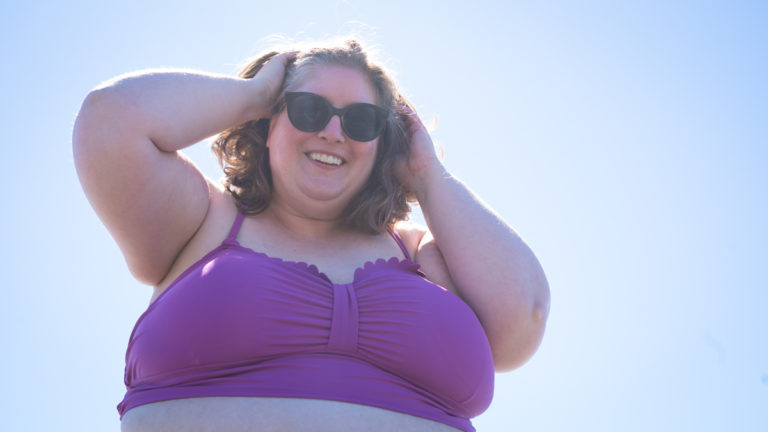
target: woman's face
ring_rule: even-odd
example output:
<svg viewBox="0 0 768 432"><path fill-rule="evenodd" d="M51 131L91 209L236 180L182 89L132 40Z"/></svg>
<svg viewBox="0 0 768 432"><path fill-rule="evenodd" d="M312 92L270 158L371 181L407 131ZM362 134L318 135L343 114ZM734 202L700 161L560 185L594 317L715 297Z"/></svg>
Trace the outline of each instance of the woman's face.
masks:
<svg viewBox="0 0 768 432"><path fill-rule="evenodd" d="M274 200L300 211L323 217L338 217L352 197L362 189L367 181L373 168L377 150L378 138L368 142L355 141L347 136L342 129L340 116L334 115L322 130L315 132L304 132L292 126L285 109L271 119L267 143L274 186ZM358 70L343 66L315 66L293 91L314 93L323 97L336 108L342 108L354 103L376 103L374 90L364 75Z"/></svg>

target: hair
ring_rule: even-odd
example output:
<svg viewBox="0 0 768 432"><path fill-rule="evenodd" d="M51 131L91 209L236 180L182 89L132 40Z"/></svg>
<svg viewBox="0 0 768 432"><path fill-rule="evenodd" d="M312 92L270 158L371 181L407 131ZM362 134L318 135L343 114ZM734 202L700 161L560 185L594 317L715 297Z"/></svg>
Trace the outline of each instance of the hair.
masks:
<svg viewBox="0 0 768 432"><path fill-rule="evenodd" d="M351 39L343 43L299 51L295 58L288 64L283 85L272 107L271 116L277 115L285 109L285 93L301 84L313 68L331 65L350 67L363 73L372 85L375 92L377 104L391 111L379 140L373 169L365 185L351 200L342 214L342 222L345 226L371 233L380 233L392 227L395 222L407 219L411 209L408 203L415 201L394 174L394 161L408 153L408 139L402 120L391 110L394 105L412 106L399 91L394 81L383 67L371 61L365 50L358 41ZM225 175L224 186L233 196L245 214L258 214L267 209L272 199L273 185L267 142L270 120L265 118L247 122L219 133L212 146ZM271 51L252 60L239 72L238 77L249 79L254 77L268 60L279 53Z"/></svg>

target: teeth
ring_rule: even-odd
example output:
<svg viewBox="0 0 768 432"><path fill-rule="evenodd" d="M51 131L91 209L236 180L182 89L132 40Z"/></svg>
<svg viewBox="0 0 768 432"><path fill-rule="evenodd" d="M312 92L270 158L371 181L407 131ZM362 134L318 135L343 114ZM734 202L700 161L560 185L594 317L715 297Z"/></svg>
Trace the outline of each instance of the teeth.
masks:
<svg viewBox="0 0 768 432"><path fill-rule="evenodd" d="M309 152L308 157L313 160L321 162L332 165L341 165L343 161L340 158L326 154L321 153Z"/></svg>

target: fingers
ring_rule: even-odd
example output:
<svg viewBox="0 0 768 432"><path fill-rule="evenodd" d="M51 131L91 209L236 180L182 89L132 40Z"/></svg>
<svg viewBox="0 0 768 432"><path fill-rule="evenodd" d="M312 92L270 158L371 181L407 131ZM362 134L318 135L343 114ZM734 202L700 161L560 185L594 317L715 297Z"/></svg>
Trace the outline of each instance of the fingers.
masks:
<svg viewBox="0 0 768 432"><path fill-rule="evenodd" d="M413 108L407 105L393 105L393 110L398 117L403 121L407 129L412 132L419 128L425 128L421 120Z"/></svg>
<svg viewBox="0 0 768 432"><path fill-rule="evenodd" d="M299 51L289 51L274 54L266 58L252 80L252 85L254 88L255 96L254 100L257 105L259 118L266 118L270 117L274 104L282 86L286 76L286 70L290 63L294 61Z"/></svg>
<svg viewBox="0 0 768 432"><path fill-rule="evenodd" d="M414 110L410 106L402 104L397 104L393 106L393 111L397 114L401 116L416 116L416 114Z"/></svg>
<svg viewBox="0 0 768 432"><path fill-rule="evenodd" d="M279 62L285 68L290 62L294 61L299 52L300 51L288 51L286 52L280 53L273 56L269 59L268 63L275 62Z"/></svg>
<svg viewBox="0 0 768 432"><path fill-rule="evenodd" d="M269 58L263 66L260 72L277 74L281 75L285 73L285 69L287 68L289 64L295 60L298 51L291 51L277 54Z"/></svg>

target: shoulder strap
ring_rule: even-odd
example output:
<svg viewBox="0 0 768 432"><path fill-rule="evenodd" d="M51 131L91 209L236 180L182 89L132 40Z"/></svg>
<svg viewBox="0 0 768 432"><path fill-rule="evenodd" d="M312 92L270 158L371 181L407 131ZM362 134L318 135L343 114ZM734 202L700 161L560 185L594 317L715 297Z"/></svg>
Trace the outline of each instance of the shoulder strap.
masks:
<svg viewBox="0 0 768 432"><path fill-rule="evenodd" d="M228 235L223 243L234 244L239 244L236 239L238 233L243 222L245 214L238 208L237 216L236 217Z"/></svg>
<svg viewBox="0 0 768 432"><path fill-rule="evenodd" d="M411 261L411 257L400 236L395 229L391 228L388 228L389 233L398 245L407 259Z"/></svg>

